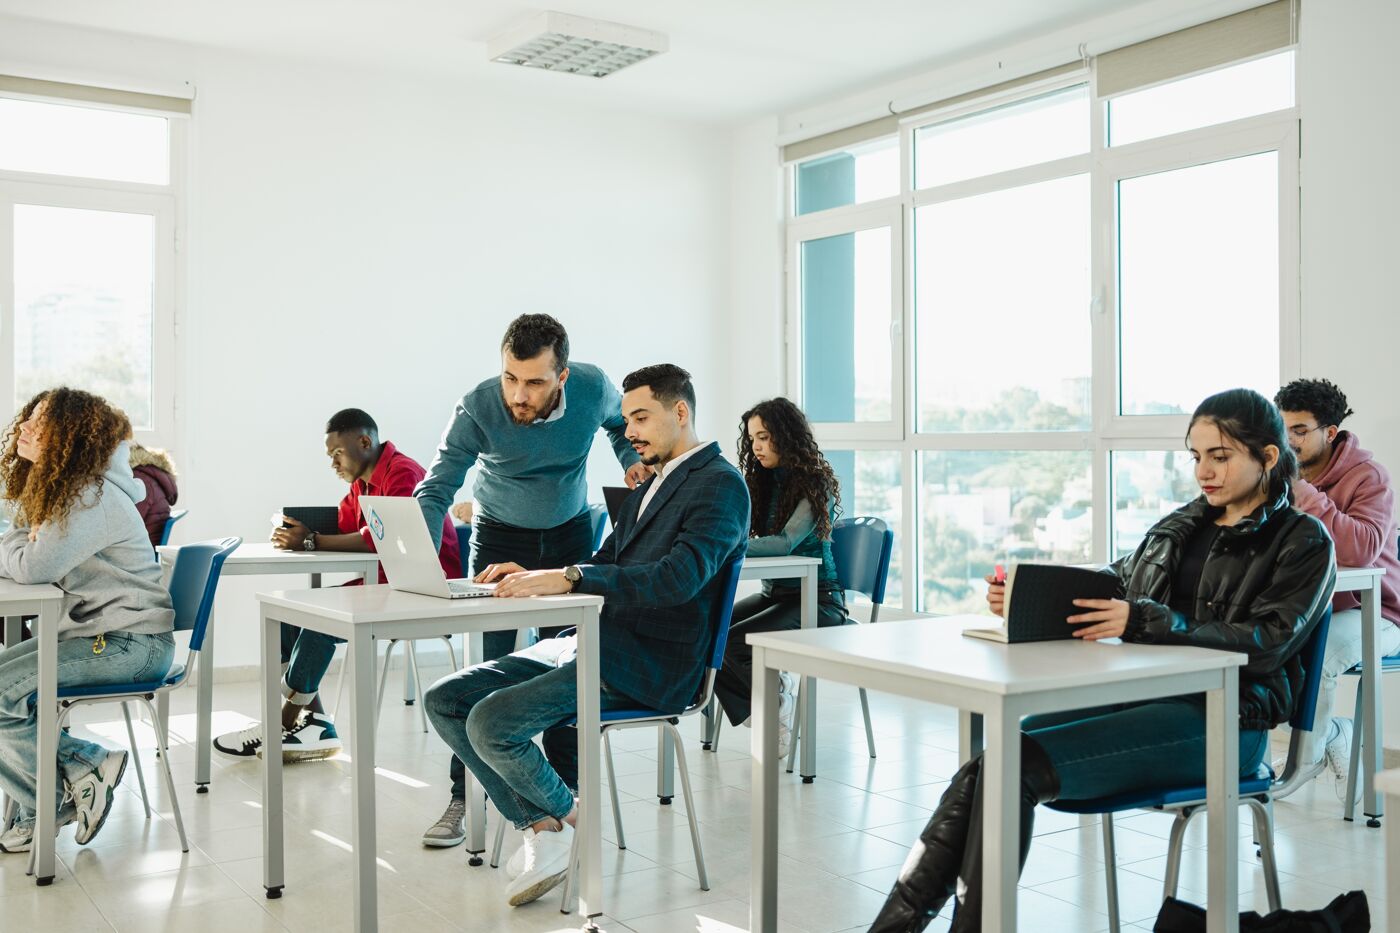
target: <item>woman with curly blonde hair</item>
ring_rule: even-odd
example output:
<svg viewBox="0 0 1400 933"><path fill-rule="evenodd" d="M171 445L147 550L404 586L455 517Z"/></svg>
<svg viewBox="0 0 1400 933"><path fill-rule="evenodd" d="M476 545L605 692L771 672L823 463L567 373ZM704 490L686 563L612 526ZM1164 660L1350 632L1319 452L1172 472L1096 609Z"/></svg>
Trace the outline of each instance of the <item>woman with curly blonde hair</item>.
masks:
<svg viewBox="0 0 1400 933"><path fill-rule="evenodd" d="M65 594L56 633L58 682L61 686L118 685L153 682L167 675L173 655L173 610L136 504L145 493L130 468L127 444L132 428L126 416L96 395L63 386L40 393L24 406L6 432L0 454L0 493L14 521L0 539L0 575L24 584L55 583ZM31 699L37 687L37 638L0 651L0 787L19 804L18 818L0 834L0 852L25 852L30 848L39 796L36 789L37 715ZM127 752L113 751L63 733L59 743L60 784L44 805L59 803L58 826L77 822L76 841L86 845L102 827L127 762Z"/></svg>
<svg viewBox="0 0 1400 933"><path fill-rule="evenodd" d="M751 497L751 527L746 554L751 557L798 555L822 560L818 576L817 623L821 627L849 622L843 593L838 582L831 544L833 524L840 511L839 483L833 469L819 449L806 416L793 401L780 397L759 402L741 417L737 456ZM749 720L752 680L752 651L746 643L747 634L798 629L801 624L800 591L795 581L764 581L762 592L739 601L734 606L724 662L715 682L715 694L732 724L745 724ZM787 754L796 702L788 675L782 674L779 698L779 756Z"/></svg>

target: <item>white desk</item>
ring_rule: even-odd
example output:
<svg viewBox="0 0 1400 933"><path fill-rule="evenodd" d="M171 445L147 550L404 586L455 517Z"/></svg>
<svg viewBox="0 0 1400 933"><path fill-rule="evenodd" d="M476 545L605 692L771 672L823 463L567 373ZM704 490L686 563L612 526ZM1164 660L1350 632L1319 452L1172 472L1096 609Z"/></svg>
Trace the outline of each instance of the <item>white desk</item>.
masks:
<svg viewBox="0 0 1400 933"><path fill-rule="evenodd" d="M579 911L586 919L602 914L600 761L599 612L604 600L599 596L575 595L513 599L486 598L451 600L400 592L378 585L260 593L262 645L261 665L263 722L274 722L280 714L280 622L346 639L349 651L352 718L348 736L352 751L353 848L356 854L354 930L361 933L377 930L377 904L375 794L375 639L432 637L539 626L577 626L579 636L577 657L579 790ZM267 729L263 761L264 883L268 898L280 898L284 885L282 761L280 731ZM472 832L484 848L484 801L476 788L472 788Z"/></svg>
<svg viewBox="0 0 1400 933"><path fill-rule="evenodd" d="M38 616L33 633L38 642L37 728L36 795L38 801L36 826L33 838L35 880L40 887L51 884L54 878L56 809L50 796L57 784L57 715L56 631L62 607L63 591L50 584L26 585L0 578L0 612L5 618L5 640L7 648L20 644L21 617L31 615Z"/></svg>
<svg viewBox="0 0 1400 933"><path fill-rule="evenodd" d="M1361 693L1360 702L1364 710L1364 736L1355 735L1352 740L1362 742L1362 769L1364 776L1363 808L1369 826L1378 828L1384 811L1382 797L1375 784L1375 778L1382 766L1383 715L1381 681L1381 661L1376 635L1380 622L1381 593L1380 579L1386 572L1380 568L1338 568L1335 588L1336 592L1360 592L1362 626ZM1353 796L1345 805L1344 820L1353 821L1355 814L1355 800Z"/></svg>
<svg viewBox="0 0 1400 933"><path fill-rule="evenodd" d="M806 631L749 635L754 650L751 929L754 933L776 933L778 920L776 696L778 670L793 671L944 705L986 717L988 752L981 779L987 783L984 798L984 931L1016 930L1019 831L1020 721L1026 715L1200 692L1207 694L1207 746L1209 905L1208 930L1215 933L1238 931L1237 851L1238 755L1238 668L1247 661L1246 655L1191 647L1088 644L1075 640L1011 646L961 636L962 627L994 622L985 615L887 622L874 626L845 626Z"/></svg>
<svg viewBox="0 0 1400 933"><path fill-rule="evenodd" d="M1385 864L1385 875L1386 881L1384 895L1387 904L1400 904L1400 823L1393 819L1386 825L1385 840L1386 845ZM1375 786L1385 795L1392 798L1400 798L1400 770L1392 769L1375 775ZM1400 909L1387 909L1387 933L1400 933Z"/></svg>
<svg viewBox="0 0 1400 933"><path fill-rule="evenodd" d="M296 552L275 548L270 542L241 544L226 560L221 571L221 576L310 574L312 588L320 588L323 573L359 573L367 585L378 580L378 556L372 552ZM214 667L214 626L212 612L200 655L197 668L196 775L196 793L207 793L210 777ZM179 546L162 546L157 549L163 565L173 562Z"/></svg>

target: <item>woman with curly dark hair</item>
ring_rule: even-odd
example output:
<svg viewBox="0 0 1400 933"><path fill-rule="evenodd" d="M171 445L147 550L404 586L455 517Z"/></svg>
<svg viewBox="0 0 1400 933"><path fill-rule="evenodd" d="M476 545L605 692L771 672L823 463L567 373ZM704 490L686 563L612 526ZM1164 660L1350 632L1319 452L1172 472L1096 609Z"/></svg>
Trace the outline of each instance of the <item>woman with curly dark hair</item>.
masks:
<svg viewBox="0 0 1400 933"><path fill-rule="evenodd" d="M833 523L840 510L839 483L832 468L818 448L804 413L790 400L780 397L758 403L742 416L738 444L739 463L751 497L751 529L747 554L754 557L795 555L820 559L818 611L818 626L842 625L849 621L830 546ZM799 586L790 581L764 581L762 592L735 603L724 663L715 683L715 693L732 724L747 724L750 714L753 655L744 637L751 633L798 629L801 623ZM785 673L781 679L779 702L779 752L786 755L795 704L791 683Z"/></svg>
<svg viewBox="0 0 1400 933"><path fill-rule="evenodd" d="M167 675L173 655L173 609L135 503L145 491L131 470L127 443L132 428L126 416L94 394L63 387L42 392L24 406L7 431L0 454L0 484L14 523L0 538L0 575L25 584L53 583L65 593L57 629L57 673L60 686L119 685L155 681ZM24 852L30 849L39 794L36 790L37 714L30 701L37 687L37 638L0 651L0 788L19 805L17 819L0 834L0 852ZM58 826L77 822L76 841L86 845L102 827L129 756L64 733L58 743L60 785L48 790L47 807L59 803Z"/></svg>

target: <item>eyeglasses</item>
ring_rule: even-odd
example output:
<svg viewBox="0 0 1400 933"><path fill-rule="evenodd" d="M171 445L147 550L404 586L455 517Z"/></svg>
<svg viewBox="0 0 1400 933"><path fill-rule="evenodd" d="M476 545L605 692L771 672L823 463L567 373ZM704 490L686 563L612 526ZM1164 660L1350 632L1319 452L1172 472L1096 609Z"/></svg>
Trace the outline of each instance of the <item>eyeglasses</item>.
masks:
<svg viewBox="0 0 1400 933"><path fill-rule="evenodd" d="M1289 428L1289 433L1294 439L1301 440L1305 439L1310 433L1325 429L1326 425L1319 425L1309 428L1299 425Z"/></svg>

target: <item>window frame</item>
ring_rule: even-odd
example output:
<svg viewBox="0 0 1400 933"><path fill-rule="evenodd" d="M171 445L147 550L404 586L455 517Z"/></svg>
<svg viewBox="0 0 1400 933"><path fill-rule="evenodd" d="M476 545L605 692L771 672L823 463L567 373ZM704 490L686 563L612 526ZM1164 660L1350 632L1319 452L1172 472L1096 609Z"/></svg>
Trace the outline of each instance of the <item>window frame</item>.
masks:
<svg viewBox="0 0 1400 933"><path fill-rule="evenodd" d="M903 539L897 542L905 572L901 612L916 615L922 591L919 519L922 452L932 450L1088 450L1091 454L1093 560L1106 563L1112 558L1113 514L1111 457L1114 452L1181 451L1189 415L1119 415L1120 370L1117 289L1117 184L1122 179L1270 151L1279 152L1279 373L1284 384L1301 373L1300 196L1300 114L1295 87L1294 107L1109 148L1106 144L1107 99L1098 96L1093 66L907 118L900 123L901 187L899 197L797 216L787 213L786 320L789 396L802 405L799 279L796 242L858 229L858 214L898 210L900 223L892 232L901 246L902 281L893 294L899 351L894 366L898 430L850 424L814 424L814 433L827 450L892 450L900 456ZM917 366L915 355L914 211L920 206L1083 173L1089 174L1091 239L1090 315L1091 319L1091 427L1085 431L946 433L920 433L917 429ZM913 189L913 143L917 129L1088 82L1091 142L1087 153L924 189ZM784 167L787 201L790 206L796 162ZM1243 59L1220 64L1219 69L1239 64Z"/></svg>
<svg viewBox="0 0 1400 933"><path fill-rule="evenodd" d="M177 447L179 402L182 387L179 366L178 338L185 295L185 278L180 253L187 174L188 118L182 114L7 92L0 97L101 110L112 110L162 116L168 120L169 174L166 185L75 176L0 170L0 422L12 421L19 404L14 392L17 373L15 364L14 241L14 208L16 204L153 215L155 222L152 321L151 428L134 430L134 439L145 446Z"/></svg>

